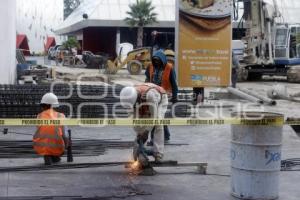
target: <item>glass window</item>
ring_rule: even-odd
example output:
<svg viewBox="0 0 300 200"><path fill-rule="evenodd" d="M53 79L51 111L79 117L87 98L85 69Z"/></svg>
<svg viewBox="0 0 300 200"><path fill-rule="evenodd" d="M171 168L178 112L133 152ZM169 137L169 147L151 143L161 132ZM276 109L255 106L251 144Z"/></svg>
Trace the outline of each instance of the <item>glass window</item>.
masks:
<svg viewBox="0 0 300 200"><path fill-rule="evenodd" d="M296 57L296 28L294 27L291 28L290 41L290 46L289 50L290 54L290 58L292 58Z"/></svg>
<svg viewBox="0 0 300 200"><path fill-rule="evenodd" d="M300 58L300 27L297 27L296 38L296 44L297 58Z"/></svg>
<svg viewBox="0 0 300 200"><path fill-rule="evenodd" d="M276 33L276 37L275 44L277 46L286 46L287 44L287 39L288 29L277 29Z"/></svg>

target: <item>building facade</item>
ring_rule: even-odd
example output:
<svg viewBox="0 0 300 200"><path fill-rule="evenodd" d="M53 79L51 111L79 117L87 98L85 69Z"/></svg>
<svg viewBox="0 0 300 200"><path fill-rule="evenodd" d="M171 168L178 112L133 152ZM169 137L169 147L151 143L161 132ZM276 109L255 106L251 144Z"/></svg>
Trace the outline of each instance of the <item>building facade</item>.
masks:
<svg viewBox="0 0 300 200"><path fill-rule="evenodd" d="M62 35L75 36L81 44L82 50L91 51L95 53L99 52L108 54L113 57L116 55L116 50L119 43L128 42L136 46L137 34L136 28L131 28L123 21L127 16L126 12L129 11L129 5L135 3L137 0L85 0L57 29L55 33ZM144 45L147 46L151 45L151 32L155 30L163 32L174 32L175 28L175 0L151 0L152 4L155 8L154 12L158 13L157 20L159 22L145 27L144 32Z"/></svg>
<svg viewBox="0 0 300 200"><path fill-rule="evenodd" d="M31 53L40 53L44 52L46 43L47 43L47 38L54 37L57 44L61 43L64 37L60 36L57 36L54 31L58 25L62 24L64 15L64 5L63 0L16 0L16 9L17 35L26 35L28 42L29 48Z"/></svg>

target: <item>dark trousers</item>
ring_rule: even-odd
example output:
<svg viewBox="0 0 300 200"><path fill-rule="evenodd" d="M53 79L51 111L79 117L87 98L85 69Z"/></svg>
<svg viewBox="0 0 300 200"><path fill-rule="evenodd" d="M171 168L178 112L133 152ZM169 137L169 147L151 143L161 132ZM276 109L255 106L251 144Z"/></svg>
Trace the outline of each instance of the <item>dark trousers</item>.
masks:
<svg viewBox="0 0 300 200"><path fill-rule="evenodd" d="M235 88L236 88L236 85L238 76L236 68L232 68L232 73L231 77L232 87Z"/></svg>
<svg viewBox="0 0 300 200"><path fill-rule="evenodd" d="M203 98L202 99L202 103L204 100L204 88L202 87L196 87L194 88L193 89L193 101L196 102L197 102L198 95L201 94Z"/></svg>
<svg viewBox="0 0 300 200"><path fill-rule="evenodd" d="M53 163L57 163L61 161L61 160L60 156L55 156L45 155L44 158L45 165L51 165Z"/></svg>

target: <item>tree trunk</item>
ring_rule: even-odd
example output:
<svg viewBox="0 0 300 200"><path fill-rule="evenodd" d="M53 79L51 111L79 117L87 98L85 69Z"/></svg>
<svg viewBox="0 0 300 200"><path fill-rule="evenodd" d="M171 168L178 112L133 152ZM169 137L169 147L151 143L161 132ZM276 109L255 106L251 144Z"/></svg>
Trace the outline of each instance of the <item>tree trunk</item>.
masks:
<svg viewBox="0 0 300 200"><path fill-rule="evenodd" d="M139 48L143 46L143 27L141 26L138 27L137 38L137 47Z"/></svg>

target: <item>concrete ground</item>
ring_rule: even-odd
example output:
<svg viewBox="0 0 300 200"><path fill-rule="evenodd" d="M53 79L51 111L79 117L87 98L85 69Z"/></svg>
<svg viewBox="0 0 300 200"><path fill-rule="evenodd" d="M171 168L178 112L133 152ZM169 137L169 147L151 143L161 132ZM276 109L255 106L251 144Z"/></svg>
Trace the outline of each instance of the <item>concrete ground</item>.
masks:
<svg viewBox="0 0 300 200"><path fill-rule="evenodd" d="M208 175L198 175L194 167L168 168L157 168L158 175L151 177L142 177L130 175L123 166L86 169L22 172L0 173L0 199L74 199L78 198L87 199L124 199L163 200L167 199L186 200L230 200L235 199L230 194L230 124L220 126L192 126L170 127L171 133L171 143L185 143L189 145L181 146L166 146L165 159L176 160L180 162L208 162ZM126 141L134 140L134 133L130 127L111 127L97 128L75 127L73 131L73 136L100 139L120 139ZM298 185L300 178L300 171L280 172L280 200L299 200L300 192ZM300 139L289 126L284 126L283 132L282 159L300 157ZM131 160L131 149L124 150L110 150L104 155L93 157L75 157L75 163L121 161ZM279 100L277 106L263 106L264 111L280 112L287 117L300 117L299 103ZM264 82L238 83L238 87L253 89L261 95L266 95L266 90L276 84L277 80L269 80ZM43 160L39 159L0 159L0 167L9 167L29 165L40 165ZM112 77L114 83L127 85L127 81L136 83L144 80L143 76L132 77L124 75L120 77ZM0 135L0 140L16 140L31 139L31 136L11 135ZM300 84L287 84L279 78L278 82L287 86L290 93L300 92ZM34 127L11 127L10 131L21 132L34 132ZM237 103L245 104L248 102L242 101L223 100L220 102L228 102L237 105ZM238 108L226 108L225 113L229 114ZM256 105L251 104L249 109L258 109ZM207 92L216 89L210 88ZM202 113L207 112L201 109Z"/></svg>
<svg viewBox="0 0 300 200"><path fill-rule="evenodd" d="M97 197L96 199L163 199L220 200L229 200L234 198L230 196L230 157L229 153L230 143L230 126L224 126L178 127L171 127L172 139L172 143L187 143L187 146L166 146L166 159L177 160L181 162L208 162L208 175L202 175L196 174L196 169L192 167L172 168L157 168L158 175L151 177L139 177L130 175L122 166L116 167L108 167L88 169L80 169L66 170L5 173L0 173L0 192L1 200L8 196L12 199L19 197L32 199L38 196L57 197L67 196L87 198ZM81 128L73 129L74 136L112 139L133 140L134 136L133 132L130 127L104 128ZM298 184L300 177L300 172L281 172L280 177L280 200L298 200L300 195ZM283 152L283 159L288 158L300 157L300 140L289 126L284 127ZM111 150L105 155L94 157L87 157L83 158L75 157L75 163L86 162L95 162L126 161L130 160L131 150ZM42 163L42 159L1 159L1 166L11 166L38 165ZM20 136L11 135L7 136L1 136L1 139L30 139L30 136ZM33 128L15 128L11 131L22 132L34 132Z"/></svg>

